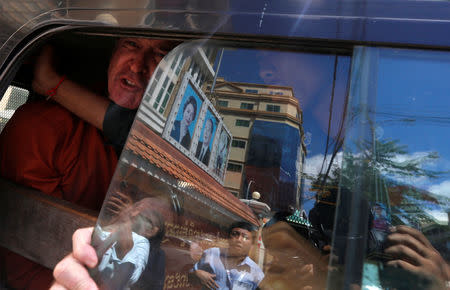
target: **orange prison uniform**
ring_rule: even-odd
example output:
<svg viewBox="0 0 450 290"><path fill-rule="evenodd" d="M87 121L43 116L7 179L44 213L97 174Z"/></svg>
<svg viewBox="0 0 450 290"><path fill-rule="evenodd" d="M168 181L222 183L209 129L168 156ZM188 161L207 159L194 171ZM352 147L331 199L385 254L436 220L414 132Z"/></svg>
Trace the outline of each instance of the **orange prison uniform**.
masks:
<svg viewBox="0 0 450 290"><path fill-rule="evenodd" d="M46 194L57 197L94 210L100 209L117 163L117 156L112 146L105 144L105 139L100 131L54 102L37 101L23 105L17 110L0 135L0 176L15 182L41 191ZM18 289L48 289L53 279L52 271L34 263L18 255L1 248L1 265L6 267L7 280L8 286ZM48 247L57 246L56 240L54 245Z"/></svg>

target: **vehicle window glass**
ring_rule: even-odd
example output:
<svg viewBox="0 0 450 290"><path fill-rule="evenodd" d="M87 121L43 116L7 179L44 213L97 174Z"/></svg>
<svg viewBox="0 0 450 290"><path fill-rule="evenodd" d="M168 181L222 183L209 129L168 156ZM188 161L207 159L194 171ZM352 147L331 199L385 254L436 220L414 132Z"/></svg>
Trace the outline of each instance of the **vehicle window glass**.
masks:
<svg viewBox="0 0 450 290"><path fill-rule="evenodd" d="M331 172L332 164L339 167L341 162L348 77L350 69L350 56L345 54L242 49L222 47L216 45L193 42L175 48L157 68L157 74L148 85L140 108L119 161L118 167L102 209L94 236L100 237L124 216L117 211L118 199L121 210L158 224L160 239L153 245L167 257L158 267L165 267L164 284L164 288L202 288L202 271L211 272L214 268L233 271L228 281L218 279L219 289L229 283L253 289L259 284L263 289L296 287L300 284L325 287L334 210L324 213L329 222L310 222L310 212L316 212L319 205L321 177ZM308 273L314 268L315 277L301 281L289 278L297 268ZM248 271L230 266L235 255L249 258ZM255 231L229 227L237 222L246 222L254 226ZM135 228L135 234L149 235L150 245L154 236L144 230ZM170 73L176 62L181 64L179 75ZM208 58L202 57L198 45L208 52ZM148 263L155 263L150 254ZM336 201L328 203L334 207Z"/></svg>
<svg viewBox="0 0 450 290"><path fill-rule="evenodd" d="M334 167L335 176L328 179L327 184L332 188L336 183L335 178L341 178L341 193L333 247L337 257L333 266L340 270L344 277L332 276L332 283L347 289L352 284L359 284L368 289L444 289L449 277L449 226L450 198L448 186L449 182L449 150L446 142L449 116L448 111L450 85L446 78L450 70L450 54L446 52L421 50L357 47L353 58L347 132L342 169ZM365 259L351 259L358 256Z"/></svg>

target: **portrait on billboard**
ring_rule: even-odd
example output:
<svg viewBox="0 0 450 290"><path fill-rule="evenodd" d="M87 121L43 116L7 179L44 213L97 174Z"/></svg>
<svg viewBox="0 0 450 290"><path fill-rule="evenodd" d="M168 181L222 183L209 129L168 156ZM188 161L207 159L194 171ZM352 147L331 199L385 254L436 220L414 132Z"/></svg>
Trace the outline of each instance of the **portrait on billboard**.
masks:
<svg viewBox="0 0 450 290"><path fill-rule="evenodd" d="M227 161L230 144L231 137L229 133L222 127L219 137L217 150L215 155L216 155L214 167L214 171L216 175L220 178L222 178L225 172L225 168Z"/></svg>
<svg viewBox="0 0 450 290"><path fill-rule="evenodd" d="M186 149L189 150L192 142L192 137L194 133L195 127L201 107L203 102L202 100L189 82L188 82L176 116L172 127L170 132L170 136L177 142Z"/></svg>
<svg viewBox="0 0 450 290"><path fill-rule="evenodd" d="M215 135L218 123L217 118L213 114L210 109L208 109L205 116L199 141L197 145L195 156L199 161L208 166L210 160L212 143Z"/></svg>

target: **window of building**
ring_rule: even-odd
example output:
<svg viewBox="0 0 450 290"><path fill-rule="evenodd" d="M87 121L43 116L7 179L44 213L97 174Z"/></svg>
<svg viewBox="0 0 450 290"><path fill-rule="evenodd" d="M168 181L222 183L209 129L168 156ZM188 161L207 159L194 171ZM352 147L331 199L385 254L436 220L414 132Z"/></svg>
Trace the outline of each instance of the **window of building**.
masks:
<svg viewBox="0 0 450 290"><path fill-rule="evenodd" d="M245 149L246 143L246 141L233 139L232 142L232 147L243 148Z"/></svg>
<svg viewBox="0 0 450 290"><path fill-rule="evenodd" d="M251 93L256 94L258 93L258 90L254 89L245 89L246 94L247 93Z"/></svg>
<svg viewBox="0 0 450 290"><path fill-rule="evenodd" d="M171 65L171 68L173 71L179 59L181 54L177 54Z"/></svg>
<svg viewBox="0 0 450 290"><path fill-rule="evenodd" d="M242 170L242 165L229 162L227 168L228 171L239 172L243 171Z"/></svg>
<svg viewBox="0 0 450 290"><path fill-rule="evenodd" d="M283 92L275 91L270 91L269 94L272 95L284 95Z"/></svg>
<svg viewBox="0 0 450 290"><path fill-rule="evenodd" d="M175 74L178 76L180 74L182 66L184 65L185 57L183 54L180 58L180 60L176 68Z"/></svg>
<svg viewBox="0 0 450 290"><path fill-rule="evenodd" d="M250 125L250 121L248 120L237 119L235 123L236 126L249 127Z"/></svg>
<svg viewBox="0 0 450 290"><path fill-rule="evenodd" d="M157 109L160 103L162 97L164 93L168 83L169 79L169 78L167 75L166 77L163 84L153 105L153 108Z"/></svg>
<svg viewBox="0 0 450 290"><path fill-rule="evenodd" d="M218 100L218 106L223 107L228 107L228 101Z"/></svg>
<svg viewBox="0 0 450 290"><path fill-rule="evenodd" d="M242 109L253 110L254 106L254 104L248 103L241 103L240 108Z"/></svg>
<svg viewBox="0 0 450 290"><path fill-rule="evenodd" d="M280 106L278 105L272 105L268 104L266 107L266 110L270 112L280 112Z"/></svg>
<svg viewBox="0 0 450 290"><path fill-rule="evenodd" d="M170 96L174 87L174 83L172 81L166 93L163 101L159 110L159 114L160 113L162 114L164 111L168 102Z"/></svg>
<svg viewBox="0 0 450 290"><path fill-rule="evenodd" d="M154 81L152 83L151 87L148 92L145 96L144 101L150 101L150 99L154 92L157 84L158 84L162 74L162 71L159 67L155 74Z"/></svg>

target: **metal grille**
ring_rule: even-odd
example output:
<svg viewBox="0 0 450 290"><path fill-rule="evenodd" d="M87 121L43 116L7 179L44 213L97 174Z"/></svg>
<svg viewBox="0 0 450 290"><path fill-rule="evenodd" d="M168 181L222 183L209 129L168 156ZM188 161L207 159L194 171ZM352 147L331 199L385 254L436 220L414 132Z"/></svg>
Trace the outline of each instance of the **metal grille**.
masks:
<svg viewBox="0 0 450 290"><path fill-rule="evenodd" d="M29 95L29 91L18 87L13 86L9 86L2 98L0 102L0 132L2 131L6 124L12 116L17 108L26 102Z"/></svg>

